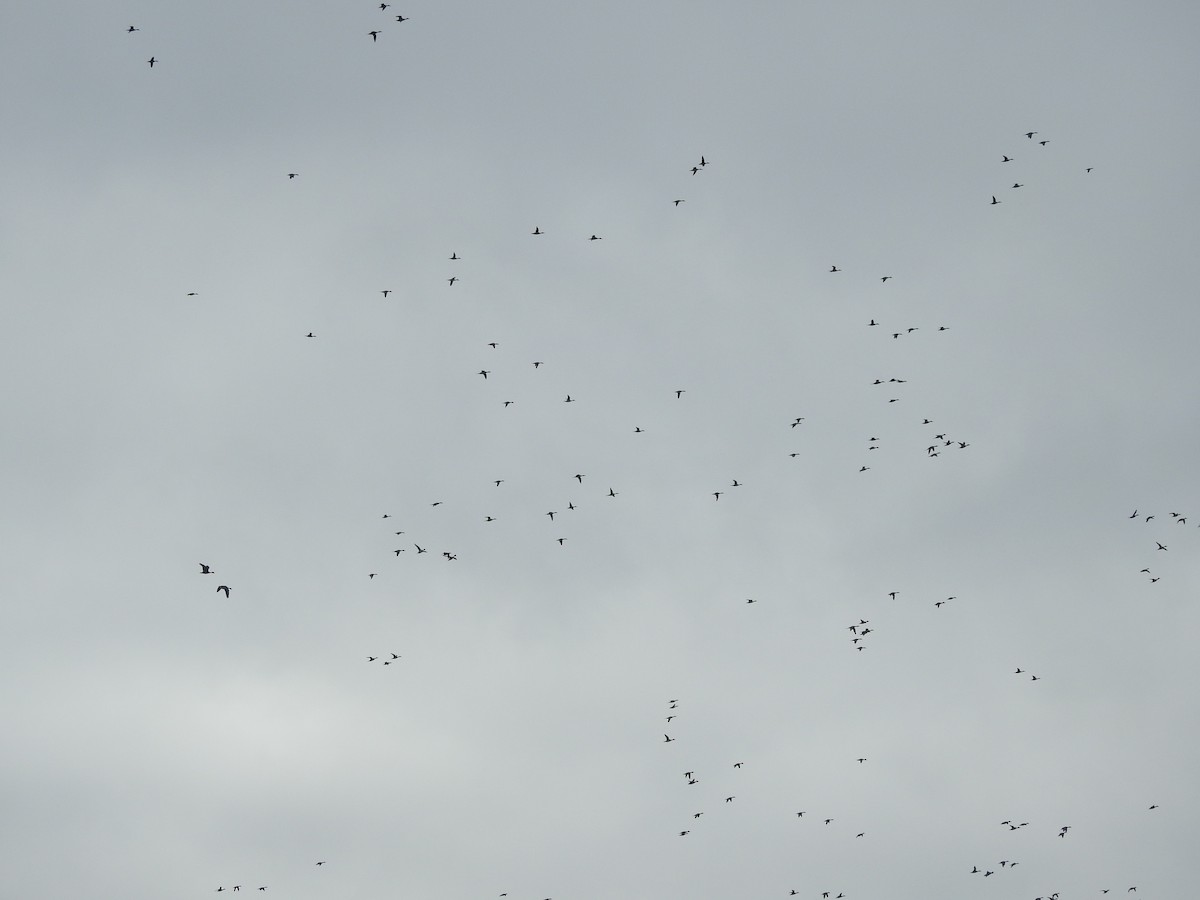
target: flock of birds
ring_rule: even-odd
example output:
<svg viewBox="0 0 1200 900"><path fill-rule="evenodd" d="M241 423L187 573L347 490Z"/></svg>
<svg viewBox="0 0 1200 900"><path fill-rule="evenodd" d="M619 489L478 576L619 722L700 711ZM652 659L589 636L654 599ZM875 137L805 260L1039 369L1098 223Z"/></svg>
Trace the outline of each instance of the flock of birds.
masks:
<svg viewBox="0 0 1200 900"><path fill-rule="evenodd" d="M544 518L554 530L543 534L545 540L566 549L571 522L587 504L617 502L623 493L616 486L592 477L589 473L564 471L555 490L560 492L552 508L522 511L523 516ZM938 424L938 420L922 413L912 420L922 429L919 443L912 450L932 460L973 447L973 441ZM433 539L401 529L390 532L402 545L390 550L394 562L424 556L449 562L459 561L459 550L453 546L435 546ZM915 341L926 335L941 335L951 330L950 326L885 323L882 316L870 318L866 326L888 341ZM867 383L878 390L884 410L896 404L908 405L908 377L885 373L868 375ZM509 385L497 362L484 362L475 373L488 391L502 391ZM868 636L877 633L871 619L860 618L846 626L852 648L859 653L866 649ZM968 873L986 879L1015 869L1021 862L1006 858L990 866L971 865ZM678 738L678 700L670 700L665 718L668 730L663 733L663 744L688 743ZM851 897L844 890L801 890L789 887L780 895L842 900ZM705 488L716 503L747 484L739 477L729 477L726 483ZM485 501L470 513L476 522L490 526L502 519ZM688 838L711 810L697 809L677 832L679 837ZM367 663L396 664L403 656L387 651L366 656ZM542 359L522 361L542 376L552 380L554 368ZM684 170L694 177L706 172L713 162L704 155ZM687 404L688 387L663 388L663 396ZM735 803L738 795L722 791L708 799L720 808ZM779 422L780 428L805 430L808 416L797 416ZM579 403L582 396L567 385L560 385L563 404ZM871 454L885 449L878 435L866 438L864 453ZM1051 140L1041 138L1036 130L1023 134L1032 145L1045 149ZM1030 826L1030 822L1008 819L999 823L1012 833ZM682 772L687 788L703 783L694 768ZM835 829L838 817L822 814L807 819ZM378 3L379 12L393 16L396 25L408 21L408 16L388 12L390 3ZM503 360L499 341L487 342L489 359ZM855 461L859 473L871 472L874 455ZM506 409L517 404L519 397L501 394L496 400ZM508 478L490 478L491 490L504 492ZM444 277L448 287L453 288L463 280L456 270ZM642 423L629 422L628 432L637 436L648 433ZM1066 900L1056 891L1037 896L1032 900ZM953 595L932 601L936 610L959 598ZM1169 521L1186 526L1187 516L1171 511ZM1042 678L1017 665L1015 675L1027 675L1032 683ZM604 236L595 232L577 238L590 243L604 240ZM217 886L216 892L241 892L243 885ZM875 275L881 288L894 280L893 274ZM385 32L376 27L366 33L375 44ZM1160 579L1148 566L1140 570L1153 584ZM445 500L427 500L427 512L444 506ZM215 591L231 599L231 586L220 583ZM540 238L548 233L537 223L528 234ZM200 563L200 575L216 575L210 564ZM834 263L828 269L829 275L843 275L846 270ZM457 265L464 259L456 249L446 258ZM688 198L674 197L667 201L678 210ZM378 291L386 301L397 292L392 288L382 288ZM851 828L847 833L864 840L868 831ZM1057 838L1066 838L1072 829L1068 824L1057 831ZM1024 189L1027 184L1015 179L1008 190ZM152 70L161 61L153 55L146 62ZM420 520L416 508L406 511L407 518ZM862 755L849 761L861 766L869 761ZM299 179L300 172L285 172L288 181ZM804 821L808 810L797 810L794 818ZM1001 163L1013 163L1016 158L1003 153ZM1156 540L1156 552L1168 551L1168 547ZM731 762L732 770L742 770L743 761ZM132 24L126 29L131 35L142 30ZM1004 202L992 193L990 206ZM895 602L900 592L890 591L887 596ZM310 330L303 337L314 340L318 335ZM368 572L368 578L373 581L381 572ZM1147 523L1157 518L1154 514L1143 516ZM758 603L755 598L745 598L746 605ZM391 513L383 513L382 520L393 520ZM1136 509L1129 519L1143 517ZM264 893L269 886L261 885L255 889ZM800 451L791 451L789 457L798 458ZM1128 886L1127 892L1137 892L1137 886ZM1110 888L1098 888L1101 894L1109 893ZM314 863L319 868L327 863L323 860ZM191 290L186 296L195 297L199 293Z"/></svg>

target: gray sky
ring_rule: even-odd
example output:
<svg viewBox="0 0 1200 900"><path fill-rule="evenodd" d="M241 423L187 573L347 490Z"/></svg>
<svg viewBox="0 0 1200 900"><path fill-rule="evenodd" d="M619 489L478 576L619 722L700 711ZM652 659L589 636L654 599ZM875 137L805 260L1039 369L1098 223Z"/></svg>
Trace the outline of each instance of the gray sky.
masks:
<svg viewBox="0 0 1200 900"><path fill-rule="evenodd" d="M910 900L1017 897L1187 897L1196 839L1197 497L1195 155L1198 9L1186 3L831 4L428 3L87 3L10 4L0 34L0 147L5 625L1 633L4 892L15 897L201 898L221 887L298 900L399 897L585 900L780 897Z"/></svg>

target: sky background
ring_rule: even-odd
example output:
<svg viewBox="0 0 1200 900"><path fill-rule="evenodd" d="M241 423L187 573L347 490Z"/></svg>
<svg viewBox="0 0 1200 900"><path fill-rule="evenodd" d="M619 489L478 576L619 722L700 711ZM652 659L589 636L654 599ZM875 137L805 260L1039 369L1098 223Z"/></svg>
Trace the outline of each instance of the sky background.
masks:
<svg viewBox="0 0 1200 900"><path fill-rule="evenodd" d="M5 625L0 630L0 842L6 897L199 898L236 886L274 898L661 900L780 897L911 900L1195 894L1199 511L1196 390L1197 6L1184 3L615 3L202 3L8 4L0 31L0 345Z"/></svg>

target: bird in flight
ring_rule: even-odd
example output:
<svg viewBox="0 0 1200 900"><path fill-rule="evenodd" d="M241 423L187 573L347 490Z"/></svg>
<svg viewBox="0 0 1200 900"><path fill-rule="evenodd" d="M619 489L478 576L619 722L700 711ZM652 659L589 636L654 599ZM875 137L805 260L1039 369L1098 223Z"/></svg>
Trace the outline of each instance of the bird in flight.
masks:
<svg viewBox="0 0 1200 900"><path fill-rule="evenodd" d="M224 592L228 599L230 595L230 588L225 585L221 585L217 587L217 592Z"/></svg>
<svg viewBox="0 0 1200 900"><path fill-rule="evenodd" d="M373 38L373 42L377 42L377 38L379 33L378 31L370 31L369 34Z"/></svg>
<svg viewBox="0 0 1200 900"><path fill-rule="evenodd" d="M881 283L884 283L892 278L892 276L888 275L890 276L882 276L881 279Z"/></svg>
<svg viewBox="0 0 1200 900"><path fill-rule="evenodd" d="M536 226L533 232L531 233L534 235L540 235L545 233L540 230L540 227Z"/></svg>
<svg viewBox="0 0 1200 900"><path fill-rule="evenodd" d="M287 176L289 180L293 179L297 177L299 173L287 173Z"/></svg>
<svg viewBox="0 0 1200 900"><path fill-rule="evenodd" d="M381 294L386 298L392 291L391 289L383 289L385 290L381 290Z"/></svg>
<svg viewBox="0 0 1200 900"><path fill-rule="evenodd" d="M681 389L675 391L677 399L681 398L682 393L686 392L686 389Z"/></svg>
<svg viewBox="0 0 1200 900"><path fill-rule="evenodd" d="M414 546L417 550L419 555L428 552L426 549L422 548L418 545L414 543Z"/></svg>
<svg viewBox="0 0 1200 900"><path fill-rule="evenodd" d="M686 200L683 199L675 199L677 200L673 200L673 203L676 207Z"/></svg>
<svg viewBox="0 0 1200 900"><path fill-rule="evenodd" d="M448 283L449 283L451 287L457 280L459 280L457 276L451 276L453 277L448 278Z"/></svg>
<svg viewBox="0 0 1200 900"><path fill-rule="evenodd" d="M992 198L990 206L991 205L997 205L1002 202L1000 201L993 195Z"/></svg>
<svg viewBox="0 0 1200 900"><path fill-rule="evenodd" d="M1039 132L1033 131L1026 133L1026 135L1028 139L1033 139L1031 138Z"/></svg>
<svg viewBox="0 0 1200 900"><path fill-rule="evenodd" d="M663 742L673 742L675 739L672 738L668 735L664 734L665 741Z"/></svg>
<svg viewBox="0 0 1200 900"><path fill-rule="evenodd" d="M594 234L588 239L591 241L601 240L602 238Z"/></svg>
<svg viewBox="0 0 1200 900"><path fill-rule="evenodd" d="M1004 154L1002 161L1003 162L1007 162L1012 161L1012 159Z"/></svg>
<svg viewBox="0 0 1200 900"><path fill-rule="evenodd" d="M1165 551L1169 549L1168 548L1156 541L1158 551L1159 550Z"/></svg>
<svg viewBox="0 0 1200 900"><path fill-rule="evenodd" d="M832 265L830 271L830 273L841 272L842 270L837 267L835 266L837 265Z"/></svg>
<svg viewBox="0 0 1200 900"><path fill-rule="evenodd" d="M408 21L410 17L405 17L401 15L396 15L396 20L399 24L399 22Z"/></svg>
<svg viewBox="0 0 1200 900"><path fill-rule="evenodd" d="M156 58L152 56L148 61L149 65L152 69L157 61Z"/></svg>
<svg viewBox="0 0 1200 900"><path fill-rule="evenodd" d="M136 31L140 31L140 29L132 25L131 25L126 29L128 33L131 33Z"/></svg>
<svg viewBox="0 0 1200 900"><path fill-rule="evenodd" d="M490 370L480 370L478 374L482 375L485 379L486 380Z"/></svg>
<svg viewBox="0 0 1200 900"><path fill-rule="evenodd" d="M215 574L207 564L199 563L201 570L201 574Z"/></svg>

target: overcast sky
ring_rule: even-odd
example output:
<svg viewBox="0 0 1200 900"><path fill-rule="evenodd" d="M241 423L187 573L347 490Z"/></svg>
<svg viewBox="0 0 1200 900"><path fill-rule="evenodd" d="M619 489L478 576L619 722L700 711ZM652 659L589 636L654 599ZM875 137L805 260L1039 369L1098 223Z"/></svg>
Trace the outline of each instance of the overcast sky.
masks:
<svg viewBox="0 0 1200 900"><path fill-rule="evenodd" d="M928 900L1195 895L1200 509L1196 367L1198 7L1190 3L708 3L429 2L83 3L9 3L0 32L0 254L5 622L0 634L3 895L16 898L201 898L235 886L276 899L657 900L766 898Z"/></svg>

